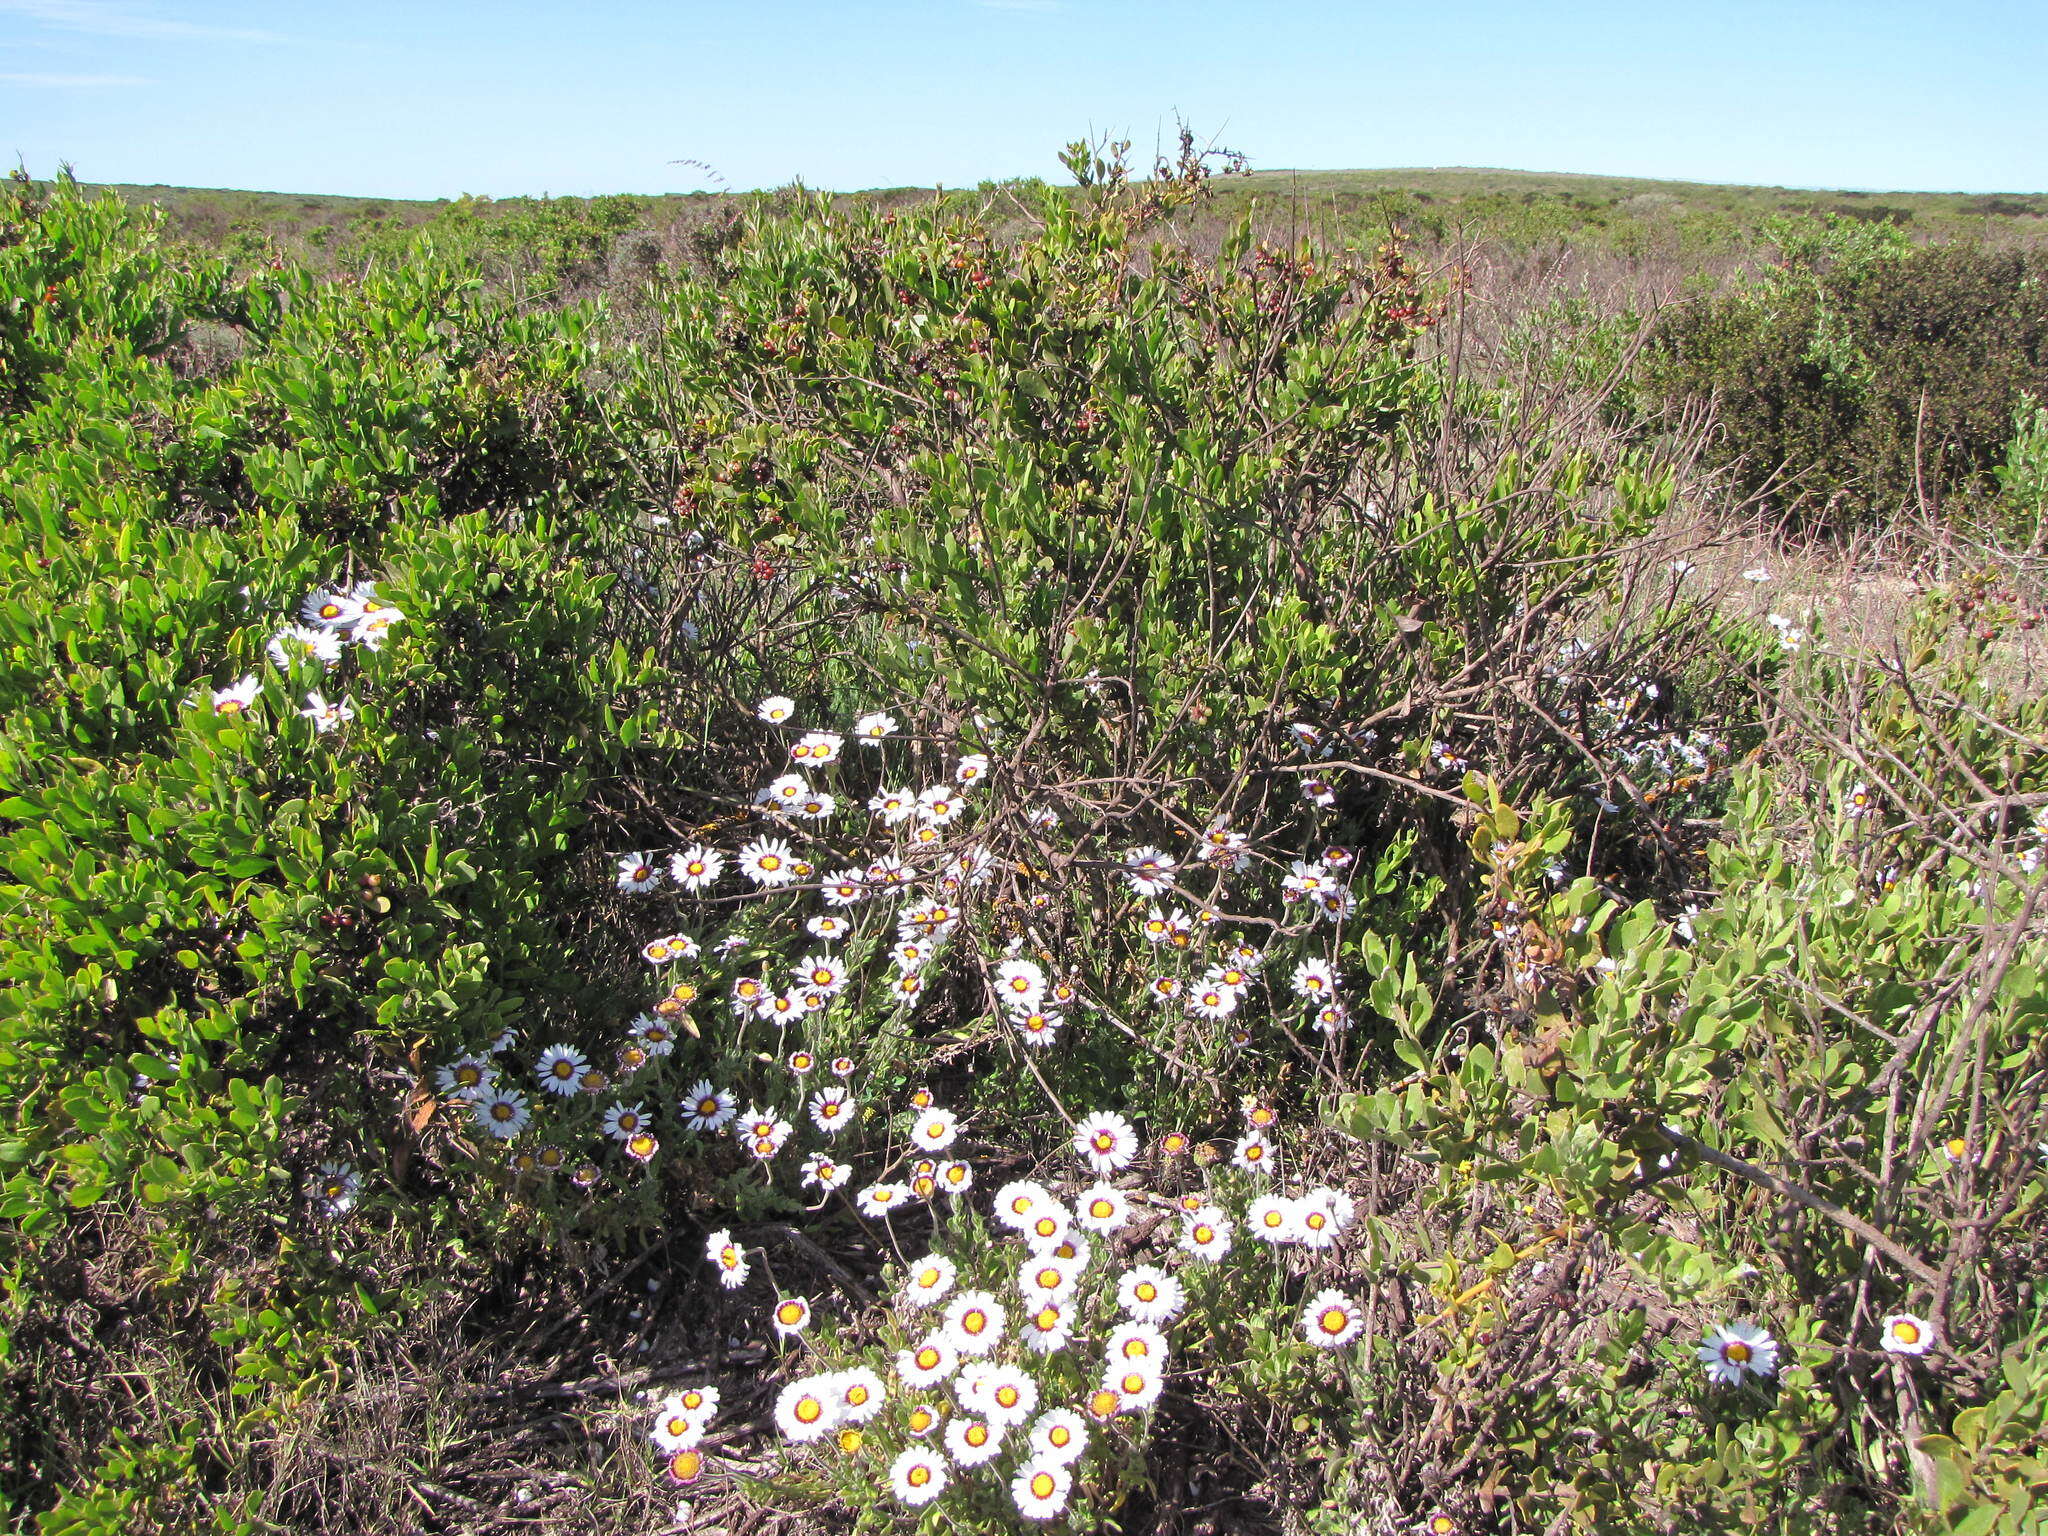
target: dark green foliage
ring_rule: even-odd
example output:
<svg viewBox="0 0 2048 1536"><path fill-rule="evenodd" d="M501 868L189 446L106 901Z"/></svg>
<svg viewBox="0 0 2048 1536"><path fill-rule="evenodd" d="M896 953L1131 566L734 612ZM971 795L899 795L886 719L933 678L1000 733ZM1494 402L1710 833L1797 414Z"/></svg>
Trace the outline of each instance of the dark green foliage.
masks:
<svg viewBox="0 0 2048 1536"><path fill-rule="evenodd" d="M1979 494L2006 453L2017 398L2048 383L2048 262L2036 254L1961 246L1914 247L1851 239L1838 221L1829 240L1785 253L1784 264L1761 283L1693 301L1666 319L1648 360L1653 387L1671 401L1713 399L1721 425L1714 449L1740 493L1813 525L1839 529L1892 519L1903 511Z"/></svg>

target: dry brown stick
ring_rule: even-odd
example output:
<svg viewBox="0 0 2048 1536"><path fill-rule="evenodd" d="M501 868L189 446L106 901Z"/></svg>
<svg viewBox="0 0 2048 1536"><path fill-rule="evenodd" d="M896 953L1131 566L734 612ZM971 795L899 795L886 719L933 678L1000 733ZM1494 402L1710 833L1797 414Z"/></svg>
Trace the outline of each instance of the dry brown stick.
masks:
<svg viewBox="0 0 2048 1536"><path fill-rule="evenodd" d="M1914 1278L1933 1289L1941 1282L1937 1271L1868 1222L1807 1189L1769 1171L1724 1153L1666 1125L1659 1132L1677 1149L1814 1211L1852 1234Z"/></svg>

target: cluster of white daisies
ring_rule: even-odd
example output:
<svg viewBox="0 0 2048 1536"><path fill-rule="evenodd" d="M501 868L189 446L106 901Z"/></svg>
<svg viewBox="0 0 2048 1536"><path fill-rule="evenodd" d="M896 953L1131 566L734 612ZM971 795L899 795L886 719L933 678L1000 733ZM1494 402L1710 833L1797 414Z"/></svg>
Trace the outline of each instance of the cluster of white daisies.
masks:
<svg viewBox="0 0 2048 1536"><path fill-rule="evenodd" d="M1089 1446L1091 1427L1146 1413L1158 1402L1171 1355L1166 1331L1189 1301L1181 1275L1157 1263L1117 1264L1109 1241L1149 1205L1180 1212L1176 1249L1182 1264L1217 1264L1231 1252L1236 1230L1275 1247L1331 1248L1354 1217L1352 1202L1339 1191L1319 1187L1300 1196L1260 1195L1236 1219L1205 1195L1168 1200L1112 1182L1140 1158L1140 1135L1123 1115L1098 1111L1075 1124L1070 1147L1092 1181L1064 1200L1041 1183L1015 1180L994 1193L992 1219L1015 1236L1015 1248L995 1248L982 1262L997 1279L987 1289L963 1282L960 1262L936 1252L907 1264L890 1307L906 1342L881 1371L867 1364L800 1377L782 1389L774 1411L778 1430L791 1445L809 1445L830 1437L846 1455L863 1450L872 1423L887 1412L881 1438L892 1496L912 1509L934 1502L955 1480L991 1467L1006 1481L1017 1512L1030 1521L1052 1520L1067 1507L1076 1465ZM1305 1339L1326 1350L1349 1345L1362 1333L1365 1317L1355 1301L1327 1288L1306 1303L1299 1322ZM1090 1387L1074 1400L1058 1403L1049 1362L1082 1346L1100 1350ZM745 1273L745 1257L726 1230L711 1235L706 1254L724 1279ZM811 1317L807 1298L779 1299L774 1324L786 1336L800 1333ZM1246 1111L1260 1135L1273 1122L1270 1109L1254 1104Z"/></svg>
<svg viewBox="0 0 2048 1536"><path fill-rule="evenodd" d="M279 629L267 643L266 654L280 669L288 671L294 662L311 661L325 667L340 662L345 644L356 644L373 650L381 648L392 627L405 617L401 610L376 598L376 581L361 581L345 588L323 589L311 593L300 603L299 622ZM216 715L240 715L252 708L261 690L261 679L249 673L230 685L193 698L192 705L207 704ZM337 729L355 717L354 703L346 697L330 700L318 690L308 692L299 713L323 734Z"/></svg>

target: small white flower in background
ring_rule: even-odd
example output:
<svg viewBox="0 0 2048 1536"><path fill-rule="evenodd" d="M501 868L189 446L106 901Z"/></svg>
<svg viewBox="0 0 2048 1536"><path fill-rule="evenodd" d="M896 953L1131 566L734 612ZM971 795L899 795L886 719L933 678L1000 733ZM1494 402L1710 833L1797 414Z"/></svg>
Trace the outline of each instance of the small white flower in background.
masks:
<svg viewBox="0 0 2048 1536"><path fill-rule="evenodd" d="M459 1058L456 1062L436 1069L436 1082L441 1093L468 1099L488 1090L494 1084L496 1070L491 1064L479 1057L471 1055Z"/></svg>
<svg viewBox="0 0 2048 1536"><path fill-rule="evenodd" d="M300 715L313 723L317 733L324 734L334 731L355 718L356 712L351 700L343 699L330 702L318 691L308 693Z"/></svg>
<svg viewBox="0 0 2048 1536"><path fill-rule="evenodd" d="M1765 1330L1753 1322L1740 1321L1716 1326L1696 1352L1710 1380L1721 1385L1738 1385L1746 1375L1769 1376L1775 1373L1780 1347Z"/></svg>
<svg viewBox="0 0 2048 1536"><path fill-rule="evenodd" d="M660 884L661 874L651 855L643 851L620 856L617 861L617 886L622 893L632 895L646 894Z"/></svg>
<svg viewBox="0 0 2048 1536"><path fill-rule="evenodd" d="M1743 579L1755 583L1769 582L1773 578L1767 568L1759 566L1745 570L1742 574Z"/></svg>
<svg viewBox="0 0 2048 1536"><path fill-rule="evenodd" d="M1669 569L1674 576L1682 577L1693 572L1696 568L1693 562L1683 559L1670 562Z"/></svg>
<svg viewBox="0 0 2048 1536"><path fill-rule="evenodd" d="M1886 1316L1882 1322L1881 1348L1890 1353L1918 1356L1926 1354L1936 1341L1935 1329L1931 1323L1915 1315L1902 1313Z"/></svg>
<svg viewBox="0 0 2048 1536"><path fill-rule="evenodd" d="M1351 1343L1363 1330L1365 1321L1363 1311L1354 1301L1334 1289L1325 1289L1309 1301L1302 1314L1302 1328L1309 1342L1323 1349L1335 1349Z"/></svg>
<svg viewBox="0 0 2048 1536"><path fill-rule="evenodd" d="M791 760L816 765L831 764L840 757L845 739L833 732L812 732L804 735L790 749Z"/></svg>
<svg viewBox="0 0 2048 1536"><path fill-rule="evenodd" d="M853 728L854 736L865 745L878 748L886 738L899 730L899 724L894 717L884 712L873 712L860 716Z"/></svg>
<svg viewBox="0 0 2048 1536"><path fill-rule="evenodd" d="M964 813L967 804L951 786L939 785L922 790L917 798L916 813L925 824L936 827L947 825L956 820Z"/></svg>
<svg viewBox="0 0 2048 1536"><path fill-rule="evenodd" d="M954 780L957 785L964 788L982 781L988 776L991 761L985 754L970 754L962 757L956 767Z"/></svg>
<svg viewBox="0 0 2048 1536"><path fill-rule="evenodd" d="M1135 1159L1140 1148L1137 1132L1123 1116L1110 1112L1097 1112L1080 1121L1074 1129L1071 1144L1075 1153L1100 1175L1119 1171Z"/></svg>
<svg viewBox="0 0 2048 1536"><path fill-rule="evenodd" d="M347 1213L356 1203L360 1189L360 1179L350 1163L343 1161L325 1161L319 1164L315 1178L311 1181L310 1191L324 1217L337 1218Z"/></svg>
<svg viewBox="0 0 2048 1536"><path fill-rule="evenodd" d="M209 695L210 705L216 715L235 715L244 713L252 706L260 691L260 683L255 676L245 676L226 688L211 690Z"/></svg>
<svg viewBox="0 0 2048 1536"><path fill-rule="evenodd" d="M893 826L901 823L915 813L917 806L916 796L906 788L902 789L884 789L868 800L868 808L882 817L885 825Z"/></svg>
<svg viewBox="0 0 2048 1536"><path fill-rule="evenodd" d="M1328 963L1318 958L1311 958L1300 963L1293 973L1290 985L1296 994L1306 1000L1319 1001L1336 995L1337 987L1335 975Z"/></svg>
<svg viewBox="0 0 2048 1536"><path fill-rule="evenodd" d="M326 665L338 660L342 652L342 636L333 629L320 625L293 625L281 630L267 643L266 651L273 662L281 668L287 668L293 661L313 660Z"/></svg>
<svg viewBox="0 0 2048 1536"><path fill-rule="evenodd" d="M756 710L757 717L768 724L783 724L793 717L796 708L794 700L784 696L770 696L759 703Z"/></svg>
<svg viewBox="0 0 2048 1536"><path fill-rule="evenodd" d="M810 1303L805 1298L793 1297L780 1300L772 1315L772 1322L779 1336L786 1338L800 1336L809 1326L812 1314Z"/></svg>
<svg viewBox="0 0 2048 1536"><path fill-rule="evenodd" d="M1149 845L1128 850L1124 857L1125 877L1131 889L1141 896L1150 897L1156 896L1171 888L1178 861L1170 855Z"/></svg>
<svg viewBox="0 0 2048 1536"><path fill-rule="evenodd" d="M1208 1262L1216 1262L1228 1254L1232 1245L1230 1221L1226 1213L1218 1206L1203 1205L1183 1215L1179 1247L1193 1256Z"/></svg>
<svg viewBox="0 0 2048 1536"><path fill-rule="evenodd" d="M562 1097L573 1097L578 1091L579 1080L589 1069L589 1062L580 1052L565 1044L556 1044L545 1048L536 1062L536 1074L542 1089Z"/></svg>
<svg viewBox="0 0 2048 1536"><path fill-rule="evenodd" d="M811 787L801 774L793 772L778 776L756 794L755 804L769 805L786 810L797 805L812 794Z"/></svg>
<svg viewBox="0 0 2048 1536"><path fill-rule="evenodd" d="M628 1105L621 1102L610 1105L602 1118L602 1130L612 1139L623 1142L647 1128L648 1123L644 1105L637 1103Z"/></svg>
<svg viewBox="0 0 2048 1536"><path fill-rule="evenodd" d="M743 1251L733 1240L729 1229L721 1229L708 1235L706 1246L706 1259L717 1268L721 1285L727 1289L739 1289L745 1282L750 1268Z"/></svg>
<svg viewBox="0 0 2048 1536"><path fill-rule="evenodd" d="M305 624L333 631L351 629L364 614L363 602L346 592L322 590L308 595L300 605L300 618Z"/></svg>
<svg viewBox="0 0 2048 1536"><path fill-rule="evenodd" d="M472 1099L472 1115L479 1126L493 1136L509 1140L525 1129L530 1117L525 1095L517 1090L504 1088L493 1088Z"/></svg>
<svg viewBox="0 0 2048 1536"><path fill-rule="evenodd" d="M910 1134L912 1142L922 1150L930 1152L944 1151L953 1144L958 1132L958 1116L950 1110L934 1107L922 1111L914 1123Z"/></svg>
<svg viewBox="0 0 2048 1536"><path fill-rule="evenodd" d="M385 606L364 614L350 629L349 636L353 642L373 651L380 650L393 627L405 618L403 611L395 607Z"/></svg>
<svg viewBox="0 0 2048 1536"><path fill-rule="evenodd" d="M1269 1170L1272 1154L1272 1145L1263 1132L1253 1130L1236 1143L1231 1159L1234 1166L1248 1172L1265 1173Z"/></svg>
<svg viewBox="0 0 2048 1536"><path fill-rule="evenodd" d="M714 885L723 871L725 856L720 850L697 843L672 856L670 863L671 876L685 891L696 893Z"/></svg>
<svg viewBox="0 0 2048 1536"><path fill-rule="evenodd" d="M883 1182L870 1185L859 1192L856 1198L856 1205L861 1214L870 1217L881 1217L912 1202L912 1195L907 1185L897 1182Z"/></svg>
<svg viewBox="0 0 2048 1536"><path fill-rule="evenodd" d="M1006 1006L1015 1009L1034 1008L1043 998L1047 981L1042 968L1031 960L1014 959L1005 961L997 968L995 990Z"/></svg>
<svg viewBox="0 0 2048 1536"><path fill-rule="evenodd" d="M718 1088L708 1080L701 1080L692 1086L680 1105L689 1129L700 1132L717 1132L736 1117L737 1099L732 1093Z"/></svg>

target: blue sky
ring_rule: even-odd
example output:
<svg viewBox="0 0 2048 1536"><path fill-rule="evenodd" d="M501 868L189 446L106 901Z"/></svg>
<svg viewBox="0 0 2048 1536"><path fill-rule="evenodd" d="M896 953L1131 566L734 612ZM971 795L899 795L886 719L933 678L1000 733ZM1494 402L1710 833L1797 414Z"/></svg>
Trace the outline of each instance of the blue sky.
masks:
<svg viewBox="0 0 2048 1536"><path fill-rule="evenodd" d="M680 160L704 161L734 188L803 181L835 189L1057 173L1057 147L1088 132L1131 136L1143 151L1170 135L1176 115L1265 168L1463 165L1871 189L2048 191L2048 0L1813 0L1596 3L1526 0L1286 0L1271 4L1138 0L756 0L746 5L643 0L345 0L321 6L222 0L0 0L0 150L43 176L68 159L84 179L407 197L686 190L718 184Z"/></svg>

